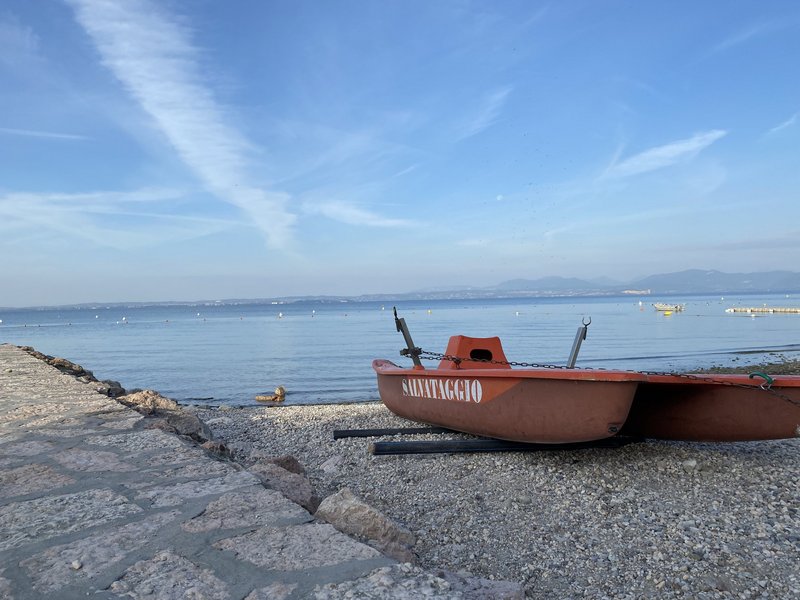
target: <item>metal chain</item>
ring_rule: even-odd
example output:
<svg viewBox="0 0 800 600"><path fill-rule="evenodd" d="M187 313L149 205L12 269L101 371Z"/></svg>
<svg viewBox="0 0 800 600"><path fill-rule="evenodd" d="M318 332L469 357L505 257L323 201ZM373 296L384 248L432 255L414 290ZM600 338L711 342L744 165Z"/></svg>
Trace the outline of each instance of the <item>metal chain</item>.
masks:
<svg viewBox="0 0 800 600"><path fill-rule="evenodd" d="M464 361L479 362L491 364L507 365L511 366L553 369L568 369L568 367L562 365L544 364L497 360L491 359L465 358L420 350L422 351L417 355L421 358L436 360L448 360L459 364Z"/></svg>
<svg viewBox="0 0 800 600"><path fill-rule="evenodd" d="M800 402L771 388L771 384L749 385L690 374L673 372L624 370L626 372L645 375L670 376L696 381L736 387L750 390L759 389L769 393L794 405L800 407ZM492 359L466 358L426 351L420 348L416 354L421 358L435 360L447 360L459 364L464 361L532 368L573 370L563 365L545 364L498 360ZM609 370L601 367L581 367L586 370L603 371Z"/></svg>

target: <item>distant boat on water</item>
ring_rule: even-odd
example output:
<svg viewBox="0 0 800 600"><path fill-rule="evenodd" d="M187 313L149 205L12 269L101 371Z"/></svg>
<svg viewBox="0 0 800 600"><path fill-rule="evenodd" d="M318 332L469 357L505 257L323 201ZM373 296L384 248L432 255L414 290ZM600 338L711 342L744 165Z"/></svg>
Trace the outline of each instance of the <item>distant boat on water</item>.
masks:
<svg viewBox="0 0 800 600"><path fill-rule="evenodd" d="M658 311L662 311L679 312L685 310L685 304L676 304L658 303L654 303L653 306Z"/></svg>

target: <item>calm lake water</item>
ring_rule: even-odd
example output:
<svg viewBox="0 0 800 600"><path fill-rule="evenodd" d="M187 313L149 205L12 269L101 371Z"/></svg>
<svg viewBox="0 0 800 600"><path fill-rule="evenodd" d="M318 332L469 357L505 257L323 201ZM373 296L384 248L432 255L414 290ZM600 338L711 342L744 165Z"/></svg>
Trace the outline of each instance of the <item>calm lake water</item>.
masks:
<svg viewBox="0 0 800 600"><path fill-rule="evenodd" d="M119 380L125 388L152 388L183 403L255 405L254 396L282 385L287 389L287 403L330 403L378 399L377 386L370 362L375 358L386 358L405 366L411 361L398 355L404 339L395 329L390 302L327 303L303 302L288 304L219 304L57 309L0 309L0 342L32 346L46 354L65 357L94 372L98 378ZM800 306L800 295L738 296L551 298L396 302L400 316L405 317L416 344L429 352L443 352L450 335L501 336L508 360L565 365L581 319L592 318L587 339L583 342L577 366L668 371L685 371L717 365L731 365L800 357L800 314L751 315L725 312L726 307ZM686 303L686 311L666 316L651 307L654 301Z"/></svg>

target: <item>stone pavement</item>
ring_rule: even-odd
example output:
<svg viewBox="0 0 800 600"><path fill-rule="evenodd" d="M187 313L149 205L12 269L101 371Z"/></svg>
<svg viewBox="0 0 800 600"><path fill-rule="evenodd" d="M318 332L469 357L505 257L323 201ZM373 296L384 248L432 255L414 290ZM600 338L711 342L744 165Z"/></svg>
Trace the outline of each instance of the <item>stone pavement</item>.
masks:
<svg viewBox="0 0 800 600"><path fill-rule="evenodd" d="M312 517L307 511L274 490L266 489L257 477L236 463L216 458L190 439L148 427L148 419L84 384L13 346L0 344L0 598L17 600L39 598L207 598L211 599L358 598L476 597L456 590L445 579L391 559Z"/></svg>

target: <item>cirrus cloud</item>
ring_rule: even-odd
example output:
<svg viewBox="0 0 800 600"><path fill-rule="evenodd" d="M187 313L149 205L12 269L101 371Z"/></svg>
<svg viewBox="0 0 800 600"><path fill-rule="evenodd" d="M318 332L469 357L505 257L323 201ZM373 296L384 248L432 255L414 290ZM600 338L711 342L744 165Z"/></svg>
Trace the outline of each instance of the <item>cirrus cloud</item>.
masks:
<svg viewBox="0 0 800 600"><path fill-rule="evenodd" d="M190 33L177 17L166 12L162 5L146 0L111 1L107 0L67 0L74 8L78 21L95 44L103 63L152 119L183 161L211 193L219 199L240 208L264 234L271 245L281 247L288 243L295 217L287 208L289 194L265 189L249 175L250 158L254 148L242 134L228 124L225 111L215 100L209 81L201 73L197 49L192 43Z"/></svg>
<svg viewBox="0 0 800 600"><path fill-rule="evenodd" d="M622 178L636 175L664 168L680 162L693 158L700 152L727 134L726 130L711 130L694 135L690 138L679 140L647 150L618 162L616 159L602 176L606 178Z"/></svg>

